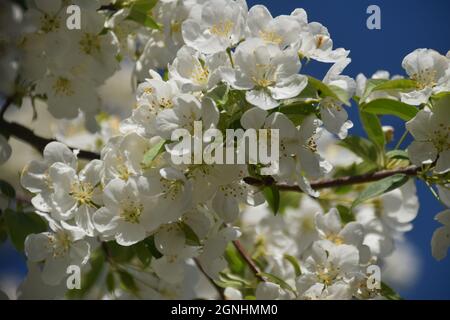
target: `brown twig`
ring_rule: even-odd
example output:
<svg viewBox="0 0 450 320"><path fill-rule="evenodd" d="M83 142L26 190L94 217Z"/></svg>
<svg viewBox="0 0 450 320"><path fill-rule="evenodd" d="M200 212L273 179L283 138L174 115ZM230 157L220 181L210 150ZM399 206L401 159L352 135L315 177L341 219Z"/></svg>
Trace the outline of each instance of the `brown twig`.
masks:
<svg viewBox="0 0 450 320"><path fill-rule="evenodd" d="M404 174L410 176L416 176L421 168L417 166L408 166L408 167L396 169L379 171L360 175L340 177L338 178L318 180L311 183L311 187L315 190L358 184L373 182L398 174ZM243 179L247 184L260 187L275 185L275 182L272 178L262 179L247 177ZM298 186L294 185L280 184L276 184L277 188L281 191L288 191L303 192Z"/></svg>
<svg viewBox="0 0 450 320"><path fill-rule="evenodd" d="M255 263L253 260L246 251L242 245L239 240L235 240L234 239L233 244L241 256L245 261L249 267L252 272L259 281L265 282L266 280L261 274L261 272L259 268Z"/></svg>
<svg viewBox="0 0 450 320"><path fill-rule="evenodd" d="M11 123L4 120L0 118L0 130L12 136L29 144L33 147L38 151L42 153L46 145L57 140L48 139L35 135L32 130L16 123ZM91 160L100 158L100 154L92 152L83 150L79 150L78 157L81 158Z"/></svg>

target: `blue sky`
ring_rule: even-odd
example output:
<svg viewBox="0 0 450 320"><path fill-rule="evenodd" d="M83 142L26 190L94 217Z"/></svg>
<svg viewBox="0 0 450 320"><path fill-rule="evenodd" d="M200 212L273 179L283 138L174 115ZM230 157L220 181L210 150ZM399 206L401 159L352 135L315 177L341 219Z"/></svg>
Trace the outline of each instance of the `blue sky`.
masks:
<svg viewBox="0 0 450 320"><path fill-rule="evenodd" d="M450 0L387 0L383 1L351 0L340 1L332 0L249 0L248 5L262 4L268 7L274 16L282 14L289 14L296 8L304 8L308 14L309 21L317 21L327 27L336 46L345 48L351 51L352 62L344 72L353 77L361 72L369 76L379 69L387 70L393 74L405 75L401 65L403 57L416 48L432 48L444 54L450 49L450 21L448 15L450 11ZM418 250L422 264L422 272L414 286L405 291L400 290L401 295L408 299L450 299L450 257L440 262L435 261L431 255L430 241L434 230L440 225L432 219L442 208L423 183L418 183L418 192L421 206L418 217L414 222L414 229L406 235ZM381 12L381 30L370 30L366 28L366 21L369 16L366 12L368 5L379 5ZM327 66L311 63L301 71L322 78ZM384 116L383 123L394 126L398 138L403 132L405 124L394 118ZM363 134L357 118L357 111L354 106L350 111L350 116L355 124L350 134ZM407 146L411 140L409 138L403 145Z"/></svg>
<svg viewBox="0 0 450 320"><path fill-rule="evenodd" d="M265 4L274 15L288 14L299 6L307 11L310 21L318 21L328 27L336 46L351 50L352 63L347 67L345 73L354 77L360 72L369 75L380 69L388 70L393 74L404 74L401 63L404 56L419 47L432 48L444 54L449 50L450 13L450 0L388 0L384 1L350 0L341 1L331 0L248 0L248 5ZM450 299L450 257L440 262L435 261L431 255L430 241L434 230L440 225L433 220L434 215L442 210L442 206L437 202L423 184L419 182L418 189L421 206L419 214L414 223L414 229L406 235L418 250L423 263L422 271L416 284L406 291L400 291L401 295L408 299ZM20 255L4 246L0 250L0 274L14 272L25 273L26 269ZM373 3L381 7L382 30L367 30L366 25L366 8ZM303 70L321 79L327 67L311 63ZM395 126L398 137L404 131L403 123L393 118L385 117L382 122ZM362 132L357 120L357 111L354 107L349 110L355 126L350 132L358 135ZM406 141L405 146L410 142Z"/></svg>

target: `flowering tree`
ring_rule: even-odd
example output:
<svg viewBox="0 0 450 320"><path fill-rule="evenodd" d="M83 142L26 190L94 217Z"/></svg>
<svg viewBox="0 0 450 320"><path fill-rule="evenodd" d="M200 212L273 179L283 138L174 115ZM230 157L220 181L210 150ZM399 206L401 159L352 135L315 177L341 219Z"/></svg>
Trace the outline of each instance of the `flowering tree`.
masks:
<svg viewBox="0 0 450 320"><path fill-rule="evenodd" d="M368 79L361 74L355 80L342 74L351 61L347 49L335 48L327 28L316 22L309 22L305 10L297 9L289 15L273 17L264 5L248 8L244 0L34 0L0 2L0 33L0 94L4 97L0 115L0 164L14 156L7 139L14 136L42 152L42 159L30 161L19 178L24 190L17 190L0 180L0 229L27 258L29 273L18 292L20 298L34 298L45 292L47 298L96 298L357 299L399 298L386 282L376 278L374 268L395 251L395 240L411 229L419 207L414 180L423 180L443 206L450 207L450 58L430 49L418 49L407 55L401 63L408 76L400 77L381 70ZM117 130L110 129L91 150L72 149L62 142L37 136L32 130L4 118L9 107L31 99L36 118L40 116L34 102L46 103L48 112L56 119L84 119L84 125L92 134L112 125L97 90L124 65L132 65L137 102L131 114L122 120ZM276 170L267 176L267 162L250 154L243 163L195 162L198 145L215 157L231 146L231 157L242 155L244 139L219 141L207 135L198 137L193 133L198 124L219 134L234 130L258 130L256 143L263 139L262 132L274 136L279 154L272 164ZM435 215L441 225L430 240L433 257L444 260L450 243L450 209ZM392 128L382 126L381 115L393 115L405 121L405 133L394 150L385 147L392 139ZM368 138L347 134L352 125L345 110L354 104ZM301 73L303 64L316 62L331 65L322 81ZM193 135L187 143L173 134L182 129ZM402 141L410 133L415 140L403 150ZM73 283L71 270L81 269L81 278Z"/></svg>

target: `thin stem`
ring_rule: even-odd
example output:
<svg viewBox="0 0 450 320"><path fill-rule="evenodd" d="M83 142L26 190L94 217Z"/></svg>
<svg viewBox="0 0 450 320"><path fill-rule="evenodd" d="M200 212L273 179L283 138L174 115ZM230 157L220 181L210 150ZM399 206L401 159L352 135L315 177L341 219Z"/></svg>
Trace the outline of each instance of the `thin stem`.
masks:
<svg viewBox="0 0 450 320"><path fill-rule="evenodd" d="M409 132L407 129L406 129L402 136L398 142L395 147L395 150L398 150L403 142L406 138Z"/></svg>
<svg viewBox="0 0 450 320"><path fill-rule="evenodd" d="M206 272L197 258L194 258L194 261L196 265L200 271L209 281L214 288L215 288L219 295L222 300L226 300L225 294L224 293L224 289L217 284Z"/></svg>
<svg viewBox="0 0 450 320"><path fill-rule="evenodd" d="M230 63L233 69L234 68L235 68L234 62L233 60L231 48L227 48L227 50L226 51L230 61Z"/></svg>
<svg viewBox="0 0 450 320"><path fill-rule="evenodd" d="M233 244L241 256L245 261L256 278L263 282L266 282L266 280L261 274L261 272L259 268L255 263L248 253L246 251L242 245L239 240L235 240L234 239Z"/></svg>

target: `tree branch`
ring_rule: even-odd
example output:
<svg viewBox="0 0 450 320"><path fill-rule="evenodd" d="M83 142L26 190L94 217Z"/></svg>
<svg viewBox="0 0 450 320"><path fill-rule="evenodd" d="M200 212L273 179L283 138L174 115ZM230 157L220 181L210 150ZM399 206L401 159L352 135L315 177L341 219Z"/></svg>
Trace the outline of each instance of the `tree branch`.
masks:
<svg viewBox="0 0 450 320"><path fill-rule="evenodd" d="M315 190L358 184L359 184L377 181L397 174L404 174L410 176L416 176L421 169L422 168L414 165L403 168L389 170L385 170L359 175L342 177L331 179L324 179L312 182L311 187ZM294 185L280 184L276 184L274 179L270 177L264 179L260 179L252 177L247 177L243 180L248 184L254 186L262 187L276 185L280 191L286 191L303 192L298 186Z"/></svg>
<svg viewBox="0 0 450 320"><path fill-rule="evenodd" d="M0 119L0 130L12 136L29 144L33 147L38 151L42 153L46 145L57 140L48 139L35 135L32 130L16 123L12 123L8 122L1 118ZM91 160L100 158L99 154L92 152L83 150L79 150L78 157L81 158Z"/></svg>
<svg viewBox="0 0 450 320"><path fill-rule="evenodd" d="M263 282L266 282L266 280L261 274L261 272L259 268L255 263L253 260L246 251L242 245L239 240L235 240L234 239L233 244L241 256L245 261L256 278Z"/></svg>

